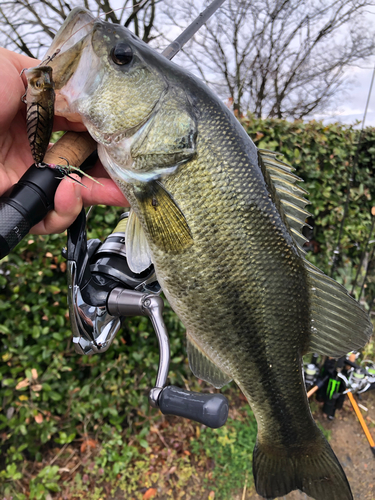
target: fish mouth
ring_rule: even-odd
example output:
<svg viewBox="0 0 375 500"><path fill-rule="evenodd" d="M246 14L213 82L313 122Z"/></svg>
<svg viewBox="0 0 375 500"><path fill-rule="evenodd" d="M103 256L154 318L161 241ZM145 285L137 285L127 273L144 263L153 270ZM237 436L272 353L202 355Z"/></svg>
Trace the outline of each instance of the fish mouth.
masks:
<svg viewBox="0 0 375 500"><path fill-rule="evenodd" d="M83 59L91 61L92 55L90 49L94 23L98 20L91 13L84 9L80 8L75 8L71 12L57 33L56 36L44 57L40 65L46 65L51 66L56 95L55 106L55 114L66 118L72 122L78 122L82 123L82 117L76 111L73 104L74 100L82 89L84 76L79 80L75 74L77 69Z"/></svg>
<svg viewBox="0 0 375 500"><path fill-rule="evenodd" d="M78 7L72 10L58 31L51 45L39 66L48 65L52 65L52 62L57 56L66 52L87 36L92 33L94 23L96 19L90 12L82 8Z"/></svg>

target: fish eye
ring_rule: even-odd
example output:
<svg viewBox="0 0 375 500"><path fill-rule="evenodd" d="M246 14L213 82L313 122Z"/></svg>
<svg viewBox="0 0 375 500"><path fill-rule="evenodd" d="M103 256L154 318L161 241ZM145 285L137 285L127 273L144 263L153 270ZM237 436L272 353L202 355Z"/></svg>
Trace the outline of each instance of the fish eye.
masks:
<svg viewBox="0 0 375 500"><path fill-rule="evenodd" d="M132 61L133 57L133 53L132 49L129 44L122 42L120 42L115 45L111 51L111 57L114 63L118 65L126 65L130 63Z"/></svg>
<svg viewBox="0 0 375 500"><path fill-rule="evenodd" d="M36 89L38 89L42 88L42 83L40 79L35 79L35 82L34 80L33 84Z"/></svg>

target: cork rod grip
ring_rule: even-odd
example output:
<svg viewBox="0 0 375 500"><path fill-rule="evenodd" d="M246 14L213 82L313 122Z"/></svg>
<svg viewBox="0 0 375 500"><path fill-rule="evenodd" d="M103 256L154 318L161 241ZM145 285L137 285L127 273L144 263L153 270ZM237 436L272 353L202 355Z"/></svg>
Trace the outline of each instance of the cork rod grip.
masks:
<svg viewBox="0 0 375 500"><path fill-rule="evenodd" d="M96 143L92 137L90 136L88 132L83 132L79 133L70 131L64 134L47 152L43 162L55 164L61 164L61 157L65 158L71 166L79 167L84 161L96 148Z"/></svg>

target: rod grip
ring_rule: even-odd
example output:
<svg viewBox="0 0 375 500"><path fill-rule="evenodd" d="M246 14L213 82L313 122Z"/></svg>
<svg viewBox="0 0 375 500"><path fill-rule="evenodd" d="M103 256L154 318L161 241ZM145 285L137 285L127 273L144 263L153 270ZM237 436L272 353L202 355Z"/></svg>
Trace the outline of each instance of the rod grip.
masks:
<svg viewBox="0 0 375 500"><path fill-rule="evenodd" d="M158 403L162 414L179 416L193 420L212 428L218 428L224 425L228 417L229 405L226 397L221 394L205 394L184 390L175 386L167 386L161 392Z"/></svg>
<svg viewBox="0 0 375 500"><path fill-rule="evenodd" d="M25 173L18 182L14 185L7 194L0 197L0 259L4 258L28 233L32 227L43 219L49 211L53 209L55 192L62 178L61 174L53 169L45 168L38 168L34 163ZM68 132L47 151L44 161L49 163L64 164L61 156L65 157L70 165L79 166L96 149L96 143L87 132L81 133Z"/></svg>

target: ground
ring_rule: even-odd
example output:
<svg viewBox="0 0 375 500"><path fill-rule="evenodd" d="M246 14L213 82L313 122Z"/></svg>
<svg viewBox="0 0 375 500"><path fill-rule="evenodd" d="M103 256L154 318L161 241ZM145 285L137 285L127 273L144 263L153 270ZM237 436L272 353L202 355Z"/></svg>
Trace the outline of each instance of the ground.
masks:
<svg viewBox="0 0 375 500"><path fill-rule="evenodd" d="M153 500L262 500L252 485L252 473L247 474L246 462L250 460L255 441L256 429L254 417L250 414L245 399L238 390L233 389L228 395L230 399L230 417L226 425L214 432L189 420L173 417L163 417L154 412L149 417L149 430L146 435L147 447L137 459L121 469L121 473L108 476L112 464L108 463L105 469L97 465L103 448L92 436L62 447L48 448L40 463L25 462L22 467L23 480L16 482L25 495L22 499L53 500ZM345 471L353 492L354 500L375 500L375 457L348 399L346 399L343 409L337 411L335 419L330 421L325 418L318 403L312 402L313 416L325 431L331 445ZM364 394L359 402L369 411L361 410L373 437L375 438L375 391ZM51 477L59 474L58 484L51 491L51 479L45 476L37 481L37 474L42 470L46 471L47 466L57 469ZM278 500L308 500L308 496L296 491ZM16 500L21 497L12 494L4 496L3 500Z"/></svg>

